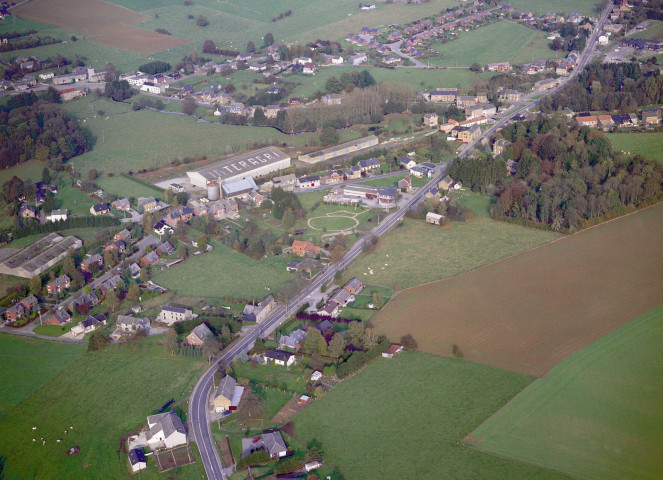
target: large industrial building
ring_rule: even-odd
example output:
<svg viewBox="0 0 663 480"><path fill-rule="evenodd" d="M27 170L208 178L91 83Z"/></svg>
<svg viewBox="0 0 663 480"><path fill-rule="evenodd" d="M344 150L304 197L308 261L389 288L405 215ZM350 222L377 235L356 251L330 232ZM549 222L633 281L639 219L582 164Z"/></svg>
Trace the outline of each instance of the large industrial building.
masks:
<svg viewBox="0 0 663 480"><path fill-rule="evenodd" d="M19 250L4 259L0 264L0 273L5 274L13 275L25 278L31 278L36 275L40 274L58 262L67 255L68 251L72 249L76 250L82 247L82 241L74 236L63 237L55 233L51 233L33 243L29 246Z"/></svg>
<svg viewBox="0 0 663 480"><path fill-rule="evenodd" d="M200 188L205 188L210 184L222 184L248 177L256 178L290 167L291 163L290 157L274 147L268 147L250 152L203 167L193 171L187 172L191 184Z"/></svg>
<svg viewBox="0 0 663 480"><path fill-rule="evenodd" d="M303 155L299 155L298 160L307 163L316 163L322 161L327 160L350 153L359 151L379 144L379 139L375 136L368 136L358 139L343 143L338 145L313 152Z"/></svg>

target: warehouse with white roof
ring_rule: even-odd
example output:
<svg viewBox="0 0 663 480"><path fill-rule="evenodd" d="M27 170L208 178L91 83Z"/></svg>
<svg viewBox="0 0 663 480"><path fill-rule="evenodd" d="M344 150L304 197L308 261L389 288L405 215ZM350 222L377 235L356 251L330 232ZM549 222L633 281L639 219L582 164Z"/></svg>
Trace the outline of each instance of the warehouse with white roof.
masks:
<svg viewBox="0 0 663 480"><path fill-rule="evenodd" d="M273 147L266 147L205 166L196 170L187 172L191 184L200 188L205 188L212 183L223 184L249 177L257 178L291 166L291 158L281 151Z"/></svg>

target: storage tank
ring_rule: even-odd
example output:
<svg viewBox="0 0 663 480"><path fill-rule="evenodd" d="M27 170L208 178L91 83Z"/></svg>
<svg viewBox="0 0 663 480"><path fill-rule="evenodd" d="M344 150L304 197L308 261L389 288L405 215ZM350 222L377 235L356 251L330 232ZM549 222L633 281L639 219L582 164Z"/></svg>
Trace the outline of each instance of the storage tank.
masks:
<svg viewBox="0 0 663 480"><path fill-rule="evenodd" d="M220 187L218 183L208 183L207 188L207 196L210 201L215 201L220 199Z"/></svg>

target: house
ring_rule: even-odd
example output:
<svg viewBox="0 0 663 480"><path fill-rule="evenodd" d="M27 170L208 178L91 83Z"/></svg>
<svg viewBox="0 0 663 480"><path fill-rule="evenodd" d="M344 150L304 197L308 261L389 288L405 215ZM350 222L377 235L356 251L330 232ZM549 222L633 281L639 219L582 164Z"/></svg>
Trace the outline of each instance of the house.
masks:
<svg viewBox="0 0 663 480"><path fill-rule="evenodd" d="M175 249L171 243L167 241L165 241L157 247L156 252L157 254L162 255L172 255L175 251Z"/></svg>
<svg viewBox="0 0 663 480"><path fill-rule="evenodd" d="M557 79L552 78L548 79L540 80L533 85L532 90L535 92L540 92L548 90L557 86L558 82Z"/></svg>
<svg viewBox="0 0 663 480"><path fill-rule="evenodd" d="M18 214L20 218L26 219L29 218L36 218L37 214L37 209L34 207L25 203L24 203L20 206Z"/></svg>
<svg viewBox="0 0 663 480"><path fill-rule="evenodd" d="M39 311L39 300L33 295L28 296L17 302L24 307L25 313L35 313Z"/></svg>
<svg viewBox="0 0 663 480"><path fill-rule="evenodd" d="M68 101L76 99L81 97L86 96L86 91L74 88L68 88L66 89L59 90L60 98L63 101Z"/></svg>
<svg viewBox="0 0 663 480"><path fill-rule="evenodd" d="M354 277L347 282L343 288L349 292L350 294L355 295L361 292L363 288L363 284L362 283L358 278Z"/></svg>
<svg viewBox="0 0 663 480"><path fill-rule="evenodd" d="M81 267L82 271L87 272L91 272L92 265L96 264L100 269L103 265L103 258L98 254L93 254L88 258L81 263Z"/></svg>
<svg viewBox="0 0 663 480"><path fill-rule="evenodd" d="M219 383L214 395L214 408L217 413L220 413L231 409L233 397L237 383L235 379L229 375L226 375Z"/></svg>
<svg viewBox="0 0 663 480"><path fill-rule="evenodd" d="M289 352L284 351L280 350L268 349L263 356L265 362L272 361L275 365L284 366L288 368L295 363L296 359L295 355Z"/></svg>
<svg viewBox="0 0 663 480"><path fill-rule="evenodd" d="M153 230L159 235L163 235L167 232L171 234L171 236L174 232L175 231L162 220L160 220L153 226Z"/></svg>
<svg viewBox="0 0 663 480"><path fill-rule="evenodd" d="M179 184L176 183L172 183L169 185L170 187L174 193L181 193L185 191L184 187Z"/></svg>
<svg viewBox="0 0 663 480"><path fill-rule="evenodd" d="M314 63L310 62L303 65L302 73L307 74L314 74L316 70L316 66Z"/></svg>
<svg viewBox="0 0 663 480"><path fill-rule="evenodd" d="M600 126L603 130L607 130L612 128L613 126L614 128L614 122L611 116L612 115L598 115L598 126Z"/></svg>
<svg viewBox="0 0 663 480"><path fill-rule="evenodd" d="M25 314L25 310L24 306L20 303L16 303L5 311L5 317L8 322L14 322L22 318Z"/></svg>
<svg viewBox="0 0 663 480"><path fill-rule="evenodd" d="M321 247L318 246L309 241L295 240L292 245L292 253L299 256L311 255L314 256L318 255L320 253Z"/></svg>
<svg viewBox="0 0 663 480"><path fill-rule="evenodd" d="M311 380L312 382L316 382L321 379L323 375L322 372L316 370L316 371L313 372L311 376Z"/></svg>
<svg viewBox="0 0 663 480"><path fill-rule="evenodd" d="M169 325L171 325L176 322L189 320L193 318L193 314L192 310L184 308L169 306L163 306L161 311L157 317L157 321L158 320Z"/></svg>
<svg viewBox="0 0 663 480"><path fill-rule="evenodd" d="M339 310L339 304L335 302L330 301L321 307L317 312L318 315L323 316L337 317L339 313L338 308Z"/></svg>
<svg viewBox="0 0 663 480"><path fill-rule="evenodd" d="M118 287L123 288L124 286L124 282L121 278L119 274L115 274L105 281L100 284L99 289L101 293L105 296L110 290L114 290L118 288Z"/></svg>
<svg viewBox="0 0 663 480"><path fill-rule="evenodd" d="M139 197L137 200L137 205L139 213L145 213L155 211L158 207L158 203L152 195L148 197Z"/></svg>
<svg viewBox="0 0 663 480"><path fill-rule="evenodd" d="M403 346L398 344L392 344L382 353L382 357L388 358L392 358L397 355L401 353L403 350Z"/></svg>
<svg viewBox="0 0 663 480"><path fill-rule="evenodd" d="M110 205L107 203L101 203L99 204L93 205L90 209L90 213L95 216L102 215L110 213Z"/></svg>
<svg viewBox="0 0 663 480"><path fill-rule="evenodd" d="M493 155L495 156L503 154L506 149L507 149L511 142L505 139L501 138L495 141L492 148Z"/></svg>
<svg viewBox="0 0 663 480"><path fill-rule="evenodd" d="M64 290L71 288L71 278L67 275L63 275L51 281L47 285L47 291L49 295L60 294Z"/></svg>
<svg viewBox="0 0 663 480"><path fill-rule="evenodd" d="M113 336L118 337L123 333L133 334L144 331L145 333L149 332L150 324L150 320L145 317L141 318L137 317L122 315L118 315L116 322L117 329Z"/></svg>
<svg viewBox="0 0 663 480"><path fill-rule="evenodd" d="M342 96L339 94L328 94L326 95L325 95L321 98L322 102L326 105L341 105L342 103Z"/></svg>
<svg viewBox="0 0 663 480"><path fill-rule="evenodd" d="M117 210L122 211L129 211L131 208L130 201L126 198L125 198L118 200L114 201L111 205Z"/></svg>
<svg viewBox="0 0 663 480"><path fill-rule="evenodd" d="M301 263L301 261L291 261L286 268L286 271L290 272L293 271L297 271L298 267Z"/></svg>
<svg viewBox="0 0 663 480"><path fill-rule="evenodd" d="M452 103L456 102L456 99L458 94L457 89L442 89L431 92L430 97L430 101L436 103Z"/></svg>
<svg viewBox="0 0 663 480"><path fill-rule="evenodd" d="M88 316L85 320L80 322L70 330L74 336L80 336L95 330L107 324L107 319L105 315L101 315L93 316Z"/></svg>
<svg viewBox="0 0 663 480"><path fill-rule="evenodd" d="M432 212L428 212L426 216L426 222L432 224L437 225L441 225L444 218L444 216Z"/></svg>
<svg viewBox="0 0 663 480"><path fill-rule="evenodd" d="M104 248L105 251L110 251L114 250L114 251L118 252L118 254L124 253L126 249L126 244L121 240L116 240Z"/></svg>
<svg viewBox="0 0 663 480"><path fill-rule="evenodd" d="M77 312L80 311L79 308L85 306L89 309L99 304L99 299L95 292L91 291L82 295L82 296L75 300L73 304L68 308L73 312L75 308Z"/></svg>
<svg viewBox="0 0 663 480"><path fill-rule="evenodd" d="M144 454L142 448L134 448L129 451L128 457L133 473L143 469L147 467L146 459Z"/></svg>
<svg viewBox="0 0 663 480"><path fill-rule="evenodd" d="M306 336L306 332L302 329L298 329L287 335L281 335L279 342L279 350L285 350L295 352L299 351L302 345L301 345Z"/></svg>
<svg viewBox="0 0 663 480"><path fill-rule="evenodd" d="M261 437L265 447L271 458L281 458L287 455L287 447L281 433L277 430L278 431L267 432L262 434Z"/></svg>
<svg viewBox="0 0 663 480"><path fill-rule="evenodd" d="M424 114L423 121L423 123L425 127L436 128L438 127L438 116L437 114L433 112L434 113L428 113Z"/></svg>
<svg viewBox="0 0 663 480"><path fill-rule="evenodd" d="M365 53L358 53L348 58L349 63L353 65L359 65L367 61L367 57Z"/></svg>
<svg viewBox="0 0 663 480"><path fill-rule="evenodd" d="M597 126L598 120L596 116L590 115L588 116L578 116L576 119L578 125L582 127L582 126L595 127Z"/></svg>
<svg viewBox="0 0 663 480"><path fill-rule="evenodd" d="M164 448L172 448L181 445L187 444L187 437L185 428L179 416L172 412L167 412L147 417L149 431L146 436L148 444L152 450Z"/></svg>
<svg viewBox="0 0 663 480"><path fill-rule="evenodd" d="M661 108L656 108L654 109L643 109L641 113L642 113L642 121L643 125L648 125L661 124Z"/></svg>
<svg viewBox="0 0 663 480"><path fill-rule="evenodd" d="M458 132L457 137L460 141L467 143L471 142L475 140L480 137L481 131L479 125L475 125L464 127L466 126L460 127L456 127Z"/></svg>
<svg viewBox="0 0 663 480"><path fill-rule="evenodd" d="M139 264L142 266L150 266L157 262L160 259L155 251L151 251L139 259Z"/></svg>
<svg viewBox="0 0 663 480"><path fill-rule="evenodd" d="M448 175L447 175L439 182L438 186L440 190L449 190L452 186L454 184L454 180Z"/></svg>
<svg viewBox="0 0 663 480"><path fill-rule="evenodd" d="M407 176L400 180L399 181L397 185L399 189L407 191L410 191L412 187L412 182L411 177Z"/></svg>
<svg viewBox="0 0 663 480"><path fill-rule="evenodd" d="M361 172L367 172L371 170L380 168L381 163L379 159L377 158L371 158L364 160L360 160L358 164L361 170Z"/></svg>
<svg viewBox="0 0 663 480"><path fill-rule="evenodd" d="M131 234L130 231L125 228L121 231L115 234L113 238L114 241L122 241L126 243L130 242L131 238Z"/></svg>
<svg viewBox="0 0 663 480"><path fill-rule="evenodd" d="M63 325L67 323L71 320L71 317L67 311L61 308L59 308L50 312L46 315L41 318L44 324L54 325L59 326Z"/></svg>
<svg viewBox="0 0 663 480"><path fill-rule="evenodd" d="M505 89L500 92L499 98L501 101L505 101L510 102L519 101L522 96L522 93L517 90L511 89Z"/></svg>
<svg viewBox="0 0 663 480"><path fill-rule="evenodd" d="M425 168L418 165L409 170L410 174L417 178L422 178L428 175L428 170Z"/></svg>
<svg viewBox="0 0 663 480"><path fill-rule="evenodd" d="M271 311L272 311L276 308L277 304L273 296L269 295L256 305L252 304L247 304L243 310L242 319L243 321L259 323L266 319Z"/></svg>
<svg viewBox="0 0 663 480"><path fill-rule="evenodd" d="M280 188L286 191L293 191L297 183L297 180L295 174L289 174L282 176L274 177L272 180L272 184L273 188Z"/></svg>
<svg viewBox="0 0 663 480"><path fill-rule="evenodd" d="M258 207L261 205L265 198L265 196L259 192L255 190L252 191L248 193L248 200L250 201L252 205Z"/></svg>
<svg viewBox="0 0 663 480"><path fill-rule="evenodd" d="M300 188L312 188L319 187L321 180L319 176L308 176L297 179L297 186Z"/></svg>
<svg viewBox="0 0 663 480"><path fill-rule="evenodd" d="M404 156L400 158L399 163L404 169L408 169L408 170L416 166L418 164L411 157L407 156Z"/></svg>
<svg viewBox="0 0 663 480"><path fill-rule="evenodd" d="M324 335L333 330L333 324L328 320L323 320L323 321L316 325L315 327L319 330L322 335Z"/></svg>
<svg viewBox="0 0 663 480"><path fill-rule="evenodd" d="M487 71L500 71L498 72L510 71L512 67L511 66L509 62L502 62L500 63L492 63L487 65L486 68Z"/></svg>
<svg viewBox="0 0 663 480"><path fill-rule="evenodd" d="M515 175L518 163L519 162L512 159L508 159L506 163L506 168L507 172L511 175Z"/></svg>
<svg viewBox="0 0 663 480"><path fill-rule="evenodd" d="M208 328L206 324L202 323L194 328L191 332L186 338L185 342L187 345L198 346L202 346L205 339L214 336L210 329Z"/></svg>
<svg viewBox="0 0 663 480"><path fill-rule="evenodd" d="M51 213L46 216L46 222L66 221L68 217L68 210L66 209L56 209L51 211Z"/></svg>

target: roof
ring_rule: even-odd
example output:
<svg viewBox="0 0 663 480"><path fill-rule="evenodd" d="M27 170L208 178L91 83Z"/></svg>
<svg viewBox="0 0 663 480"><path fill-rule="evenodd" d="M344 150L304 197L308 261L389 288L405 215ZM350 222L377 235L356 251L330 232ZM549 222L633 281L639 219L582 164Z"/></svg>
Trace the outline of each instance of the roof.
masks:
<svg viewBox="0 0 663 480"><path fill-rule="evenodd" d="M178 307L167 306L165 305L166 306L162 306L162 310L165 311L167 311L175 313L182 313L182 314L186 313L186 309Z"/></svg>
<svg viewBox="0 0 663 480"><path fill-rule="evenodd" d="M258 189L256 184L252 177L249 177L223 184L222 186L225 196L229 196L240 195L247 192Z"/></svg>
<svg viewBox="0 0 663 480"><path fill-rule="evenodd" d="M235 379L227 374L220 382L218 386L215 394L215 398L222 396L226 398L227 400L232 401L234 393L235 388L237 383Z"/></svg>
<svg viewBox="0 0 663 480"><path fill-rule="evenodd" d="M292 353L281 350L272 349L268 349L264 354L265 358L287 362L290 357L294 356Z"/></svg>
<svg viewBox="0 0 663 480"><path fill-rule="evenodd" d="M101 203L93 206L92 209L96 212L100 212L105 210L109 210L109 208L110 208L108 203Z"/></svg>
<svg viewBox="0 0 663 480"><path fill-rule="evenodd" d="M247 173L257 168L291 158L288 155L273 147L264 148L233 157L186 173L189 175L196 173L210 180L220 179L221 180L232 177L236 177L244 172Z"/></svg>
<svg viewBox="0 0 663 480"><path fill-rule="evenodd" d="M122 315L118 315L116 322L117 325L134 325L139 326L144 328L150 325L149 319Z"/></svg>
<svg viewBox="0 0 663 480"><path fill-rule="evenodd" d="M164 437L168 438L175 432L186 434L185 428L180 418L174 412L166 412L166 413L154 415L148 417L148 424L153 424L153 426L148 433L147 436L148 441L158 432L163 431Z"/></svg>
<svg viewBox="0 0 663 480"><path fill-rule="evenodd" d="M287 447L280 432L278 431L263 433L261 437L270 456L283 452L287 452Z"/></svg>
<svg viewBox="0 0 663 480"><path fill-rule="evenodd" d="M354 277L346 283L345 287L351 288L351 289L355 290L361 287L362 283L358 278ZM408 178L410 177L405 177Z"/></svg>
<svg viewBox="0 0 663 480"><path fill-rule="evenodd" d="M306 337L306 333L303 329L298 329L287 335L283 335L280 340L280 344L281 343L289 347L294 348Z"/></svg>
<svg viewBox="0 0 663 480"><path fill-rule="evenodd" d="M137 464L140 463L146 463L146 459L145 457L142 449L132 449L131 451L130 449L128 456L129 456L129 460L132 466Z"/></svg>
<svg viewBox="0 0 663 480"><path fill-rule="evenodd" d="M210 329L209 329L205 323L202 323L196 327L191 331L190 335L194 335L201 340L203 340L208 337L213 335L213 334Z"/></svg>
<svg viewBox="0 0 663 480"><path fill-rule="evenodd" d="M333 324L328 320L323 320L323 321L319 323L316 327L322 333L326 332L334 328Z"/></svg>

